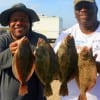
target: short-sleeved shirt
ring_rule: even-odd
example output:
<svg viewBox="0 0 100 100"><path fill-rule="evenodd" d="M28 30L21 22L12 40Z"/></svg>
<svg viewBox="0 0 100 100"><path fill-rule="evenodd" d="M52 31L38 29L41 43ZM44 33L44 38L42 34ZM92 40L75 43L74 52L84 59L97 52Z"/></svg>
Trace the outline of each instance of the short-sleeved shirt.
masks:
<svg viewBox="0 0 100 100"><path fill-rule="evenodd" d="M96 60L98 62L100 62L100 24L98 27L95 31L96 32L90 33L92 34L87 35L82 32L79 27L79 24L75 24L75 25L68 29L62 32L56 41L54 45L54 50L56 53L61 43L65 36L69 35L67 34L72 34L73 38L74 37L76 49L77 49L77 53L79 53L84 45L85 46L92 48L93 54L94 55L96 54L97 55ZM74 79L68 83L68 85L69 95L67 96L63 96L62 95L61 100L78 100L79 92L80 94L79 89ZM97 78L95 86L88 92L86 93L87 97L88 100L99 100L100 98L100 75L98 74L97 73Z"/></svg>

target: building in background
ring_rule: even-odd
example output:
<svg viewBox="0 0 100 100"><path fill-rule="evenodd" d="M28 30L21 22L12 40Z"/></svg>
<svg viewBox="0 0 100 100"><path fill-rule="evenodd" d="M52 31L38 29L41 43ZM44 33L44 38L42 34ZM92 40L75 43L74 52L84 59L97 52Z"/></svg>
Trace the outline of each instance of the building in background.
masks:
<svg viewBox="0 0 100 100"><path fill-rule="evenodd" d="M61 18L60 17L52 16L39 15L40 21L39 22L35 22L33 25L32 30L43 34L49 39L49 42L53 43L59 35L63 28L62 25L63 27L63 22Z"/></svg>

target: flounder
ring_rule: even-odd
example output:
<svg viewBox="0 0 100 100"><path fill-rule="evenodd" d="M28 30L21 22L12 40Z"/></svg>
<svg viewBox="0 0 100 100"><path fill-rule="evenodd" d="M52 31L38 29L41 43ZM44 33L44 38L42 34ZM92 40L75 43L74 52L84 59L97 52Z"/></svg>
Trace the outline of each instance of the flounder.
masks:
<svg viewBox="0 0 100 100"><path fill-rule="evenodd" d="M51 83L53 80L55 76L56 78L57 73L56 75L58 68L58 64L56 55L53 50L53 49L49 43L43 39L41 38L38 39L38 40L36 49L34 55L35 53L35 70L36 74L40 80L41 82L44 86L44 94L45 96L49 96L53 94L53 92L51 87Z"/></svg>
<svg viewBox="0 0 100 100"><path fill-rule="evenodd" d="M31 77L34 71L34 60L35 58L32 52L32 51L29 41L27 37L24 37L19 40L18 41L18 47L13 57L12 62L12 71L15 77L20 83L19 91L19 95L23 96L24 95L28 93L28 90L27 83Z"/></svg>
<svg viewBox="0 0 100 100"><path fill-rule="evenodd" d="M79 83L80 95L78 100L87 100L86 93L87 91L93 88L96 83L96 79L97 73L96 64L94 59L92 55L92 50L91 49L87 47L83 47L83 48L79 54L78 59L79 74L78 78L79 76Z"/></svg>
<svg viewBox="0 0 100 100"><path fill-rule="evenodd" d="M77 66L78 56L76 50L73 36L70 35L72 34L68 34L63 40L57 52L58 59L60 67L59 66L60 73L59 74L61 83L62 83L60 87L59 94L63 96L68 95L68 89L67 84L70 80L74 78L78 68Z"/></svg>

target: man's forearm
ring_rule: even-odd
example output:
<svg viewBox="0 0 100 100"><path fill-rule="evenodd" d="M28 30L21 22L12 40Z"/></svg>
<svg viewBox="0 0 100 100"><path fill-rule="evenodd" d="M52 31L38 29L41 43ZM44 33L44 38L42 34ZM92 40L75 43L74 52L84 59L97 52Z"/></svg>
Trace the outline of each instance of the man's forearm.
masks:
<svg viewBox="0 0 100 100"><path fill-rule="evenodd" d="M12 61L12 55L9 49L10 48L7 49L0 53L0 68L1 70L7 68L11 67Z"/></svg>

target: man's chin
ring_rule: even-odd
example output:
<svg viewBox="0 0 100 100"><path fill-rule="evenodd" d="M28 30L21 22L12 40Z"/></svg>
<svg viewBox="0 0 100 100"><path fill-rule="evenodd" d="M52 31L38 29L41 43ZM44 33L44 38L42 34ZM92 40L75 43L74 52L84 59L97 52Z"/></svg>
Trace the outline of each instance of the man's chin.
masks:
<svg viewBox="0 0 100 100"><path fill-rule="evenodd" d="M20 35L14 36L18 39L19 39L23 37L24 36L26 35L24 34L25 35Z"/></svg>

